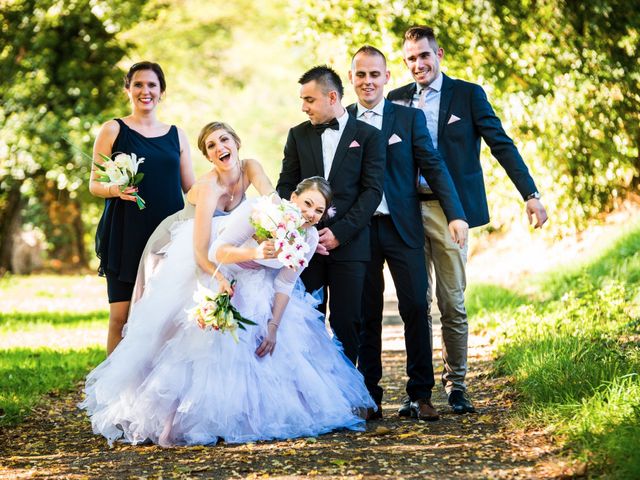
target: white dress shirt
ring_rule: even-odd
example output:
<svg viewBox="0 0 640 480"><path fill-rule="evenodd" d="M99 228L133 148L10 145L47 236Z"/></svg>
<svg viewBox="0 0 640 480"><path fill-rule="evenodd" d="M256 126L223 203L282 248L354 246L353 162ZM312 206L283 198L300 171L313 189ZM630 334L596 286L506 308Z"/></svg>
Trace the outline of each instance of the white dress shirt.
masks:
<svg viewBox="0 0 640 480"><path fill-rule="evenodd" d="M357 105L357 119L365 122L373 126L379 130L383 129L382 128L384 105L385 102L384 97L379 103L369 110L358 102ZM375 214L382 214L386 215L390 214L387 202L383 191L382 199L376 210Z"/></svg>
<svg viewBox="0 0 640 480"><path fill-rule="evenodd" d="M325 179L328 179L335 154L342 134L348 120L348 114L345 110L342 116L337 119L339 125L339 129L335 130L328 128L323 132L321 136L324 173Z"/></svg>

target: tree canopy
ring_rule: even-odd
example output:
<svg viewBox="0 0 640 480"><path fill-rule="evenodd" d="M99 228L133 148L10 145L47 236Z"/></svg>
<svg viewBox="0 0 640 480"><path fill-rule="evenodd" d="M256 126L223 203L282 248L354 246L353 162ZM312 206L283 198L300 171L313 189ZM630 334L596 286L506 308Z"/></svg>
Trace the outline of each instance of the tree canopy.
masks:
<svg viewBox="0 0 640 480"><path fill-rule="evenodd" d="M587 220L612 207L616 200L637 189L640 178L640 54L640 1L615 0L538 2L530 0L508 0L436 1L413 0L383 1L312 0L297 3L296 17L300 41L318 43L332 41L346 52L354 52L361 44L369 43L381 48L398 69L404 31L412 25L428 25L434 28L440 45L447 52L442 66L451 74L484 85L536 176L536 180L555 206L554 222L569 229L583 226ZM490 182L504 177L494 162L486 162Z"/></svg>
<svg viewBox="0 0 640 480"><path fill-rule="evenodd" d="M443 69L450 75L481 84L531 169L552 215L551 229L555 235L579 229L637 188L640 182L640 54L640 0L551 1L515 0L471 0L467 1L381 0L286 0L226 2L222 0L147 1L113 0L6 0L0 3L0 269L7 268L12 232L21 221L36 224L45 231L51 257L82 265L88 257L84 249L99 212L100 200L89 196L87 185L92 141L101 122L127 112L122 89L123 67L136 60L159 61L167 74L167 96L160 110L161 119L185 128L193 146L200 127L214 119L230 122L243 139L242 155L260 159L273 179L277 175L287 128L306 119L299 109L297 77L313 64L332 63L345 81L351 53L366 42L386 53L392 73L391 88L411 81L401 56L402 36L407 27L421 23L434 27L445 54ZM518 196L504 172L485 150L482 155L493 219L489 229L505 229L522 212L513 208ZM197 172L208 168L196 150L192 152ZM346 102L356 99L348 87Z"/></svg>

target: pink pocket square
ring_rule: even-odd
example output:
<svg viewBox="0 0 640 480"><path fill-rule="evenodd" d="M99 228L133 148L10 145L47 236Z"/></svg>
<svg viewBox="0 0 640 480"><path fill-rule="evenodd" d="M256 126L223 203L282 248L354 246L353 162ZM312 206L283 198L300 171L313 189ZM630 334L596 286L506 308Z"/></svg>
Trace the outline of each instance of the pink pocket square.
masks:
<svg viewBox="0 0 640 480"><path fill-rule="evenodd" d="M388 143L390 145L397 143L402 142L402 139L395 133L389 138Z"/></svg>
<svg viewBox="0 0 640 480"><path fill-rule="evenodd" d="M454 114L452 114L447 124L451 124L461 120L460 117L459 117Z"/></svg>
<svg viewBox="0 0 640 480"><path fill-rule="evenodd" d="M360 147L360 144L355 140L353 140L349 146L349 148L353 148Z"/></svg>

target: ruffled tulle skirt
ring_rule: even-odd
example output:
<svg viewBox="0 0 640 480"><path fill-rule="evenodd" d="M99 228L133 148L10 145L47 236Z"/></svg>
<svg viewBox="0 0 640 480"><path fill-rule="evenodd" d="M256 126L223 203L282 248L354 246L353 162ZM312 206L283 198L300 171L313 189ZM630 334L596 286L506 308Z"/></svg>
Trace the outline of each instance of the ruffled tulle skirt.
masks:
<svg viewBox="0 0 640 480"><path fill-rule="evenodd" d="M188 318L186 311L194 305L192 297L198 281L192 250L192 220L187 220L172 227L172 239L165 252L166 257L146 286L144 295L132 310L125 337L113 353L87 377L84 400L80 405L90 416L94 433L104 435L110 443L120 439L134 444L149 441L162 445L214 444L221 439L230 443L312 436L343 428L364 430L363 410L375 405L368 393L360 374L343 354L340 347L325 329L322 315L314 308L316 301L298 285L292 294L278 329L277 342L274 354L260 358L254 353L265 334L274 295L273 279L277 271L267 268L240 270L234 267L224 273L235 276L237 282L232 302L244 316L258 324L238 331L238 343L227 333L202 330Z"/></svg>

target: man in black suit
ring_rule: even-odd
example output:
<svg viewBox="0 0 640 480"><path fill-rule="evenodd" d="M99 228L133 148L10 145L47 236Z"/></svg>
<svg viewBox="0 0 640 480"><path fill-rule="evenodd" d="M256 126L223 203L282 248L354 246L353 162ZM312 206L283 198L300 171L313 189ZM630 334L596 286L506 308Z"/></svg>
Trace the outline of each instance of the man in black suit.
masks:
<svg viewBox="0 0 640 480"><path fill-rule="evenodd" d="M317 175L325 177L333 189L333 204L336 214L319 225L321 255L317 253L302 274L302 279L308 291L324 288L324 310L328 293L331 326L344 348L345 355L355 364L357 359L361 316L361 299L367 263L370 259L369 230L371 218L382 196L382 185L385 162L385 146L378 130L349 116L341 103L344 88L339 77L330 67L318 66L307 71L299 80L302 109L310 119L290 129L284 151L284 160L276 189L282 198L288 198L300 180Z"/></svg>
<svg viewBox="0 0 640 480"><path fill-rule="evenodd" d="M424 242L419 200L417 194L417 175L419 170L425 176L440 199L449 222L448 227L452 239L462 247L466 241L468 230L463 209L450 176L437 150L433 148L423 115L418 110L392 104L384 99L384 86L390 78L384 54L374 47L364 46L353 55L349 77L359 101L346 109L352 116L381 130L386 146L387 158L382 199L373 216L371 230L371 260L368 264L363 299L363 320L359 359L359 368L364 376L366 385L377 404L381 403L384 390L378 385L382 376L381 345L384 284L383 267L386 260L396 288L399 311L404 324L408 379L407 392L411 401L413 416L423 420L438 420L438 414L431 402L431 391L435 383L432 362L429 327L427 321L427 279L423 248ZM381 418L379 410L371 416Z"/></svg>
<svg viewBox="0 0 640 480"><path fill-rule="evenodd" d="M541 227L548 218L534 182L523 160L513 142L506 133L488 101L485 93L479 85L451 78L441 73L439 66L445 51L438 46L433 30L428 27L413 27L405 33L403 51L405 62L416 82L389 92L388 99L396 103L419 108L424 112L433 143L443 156L461 200L470 228L489 223L489 214L480 159L481 137L488 144L494 157L499 161L526 202L526 211L531 224L535 220L535 228ZM474 412L474 408L466 393L468 325L464 299L466 284L466 272L467 248L457 249L442 240L442 233L447 227L441 204L433 193L432 187L427 181L419 187L425 239L425 258L428 266L429 282L428 302L430 307L432 296L432 268L436 278L436 296L441 314L444 369L442 380L453 411L457 413ZM398 411L402 415L410 415L409 401Z"/></svg>

